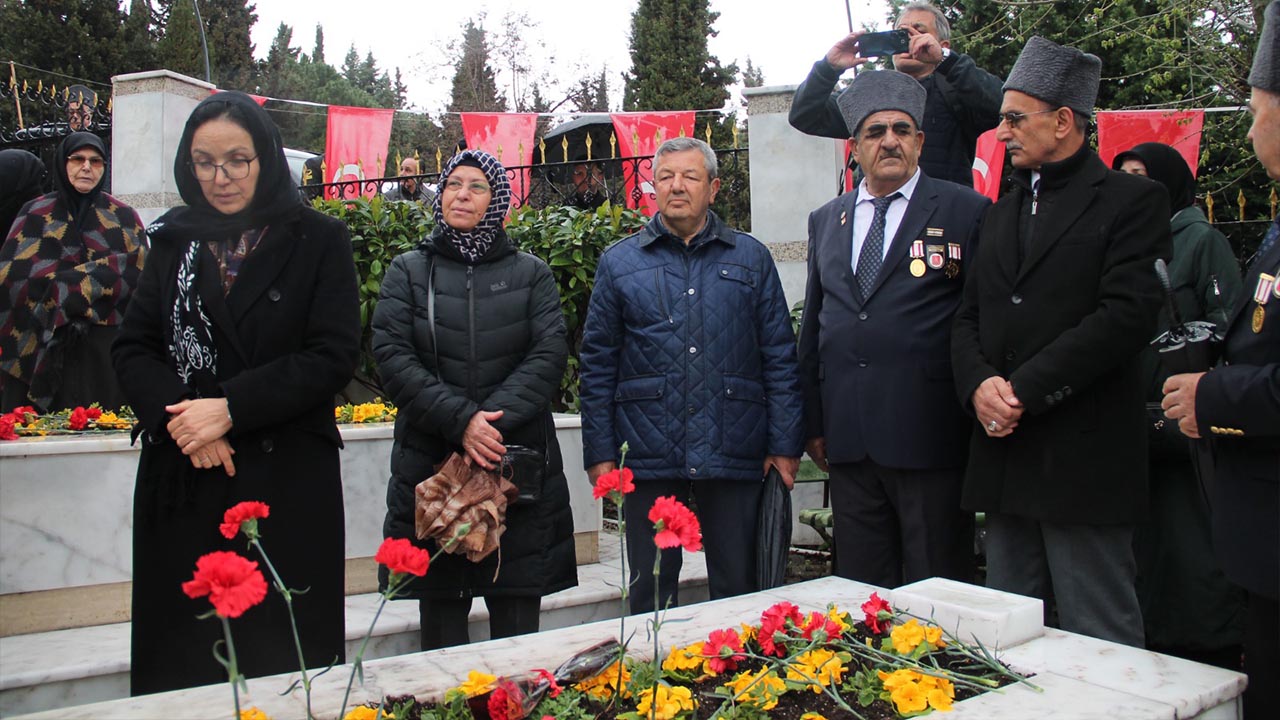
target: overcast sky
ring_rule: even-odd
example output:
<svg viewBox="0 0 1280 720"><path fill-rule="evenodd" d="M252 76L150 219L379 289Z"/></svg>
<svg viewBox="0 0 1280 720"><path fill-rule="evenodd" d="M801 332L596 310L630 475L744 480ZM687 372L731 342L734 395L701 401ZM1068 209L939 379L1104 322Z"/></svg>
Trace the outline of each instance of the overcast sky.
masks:
<svg viewBox="0 0 1280 720"><path fill-rule="evenodd" d="M326 61L338 68L352 44L362 57L371 50L380 68L392 71L398 66L409 89L409 101L418 108L438 114L447 103L454 59L443 50L447 42L461 38L461 25L484 12L484 25L492 40L509 12L526 14L535 24L524 36L535 70L566 81L607 65L613 109L619 109L622 92L621 74L629 68L628 35L636 0L473 0L461 2L418 0L255 0L258 19L251 34L258 56L264 57L281 21L293 27L293 45L310 55L317 23L324 27ZM799 84L811 66L846 31L848 24L843 0L711 0L712 9L721 13L714 26L719 34L710 40L710 50L724 63L736 61L743 66L748 56L764 73L766 85ZM849 0L856 28L865 22L885 26L886 0Z"/></svg>

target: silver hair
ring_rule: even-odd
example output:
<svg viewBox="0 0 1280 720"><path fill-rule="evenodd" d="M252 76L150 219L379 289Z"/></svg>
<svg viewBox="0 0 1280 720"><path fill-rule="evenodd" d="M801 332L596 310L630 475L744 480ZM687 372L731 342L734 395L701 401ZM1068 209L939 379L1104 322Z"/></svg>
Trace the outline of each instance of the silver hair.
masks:
<svg viewBox="0 0 1280 720"><path fill-rule="evenodd" d="M923 0L915 0L902 6L896 24L900 24L903 16L908 12L917 11L927 12L934 15L938 41L950 41L951 31L949 22L940 9L931 3Z"/></svg>
<svg viewBox="0 0 1280 720"><path fill-rule="evenodd" d="M661 157L665 155L692 150L696 150L702 153L706 170L708 174L708 180L718 178L718 161L714 151L707 143L699 139L690 137L678 137L664 141L654 154L653 163L655 170Z"/></svg>

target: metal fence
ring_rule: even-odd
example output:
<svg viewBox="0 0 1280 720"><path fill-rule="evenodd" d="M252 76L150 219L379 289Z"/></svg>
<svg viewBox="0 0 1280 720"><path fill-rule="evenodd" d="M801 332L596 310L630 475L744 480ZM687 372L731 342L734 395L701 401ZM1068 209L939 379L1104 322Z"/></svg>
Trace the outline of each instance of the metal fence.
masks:
<svg viewBox="0 0 1280 720"><path fill-rule="evenodd" d="M0 84L0 149L23 149L37 155L49 170L57 164L56 151L63 139L72 132L89 131L101 138L110 155L112 130L112 103L109 90L96 91L84 85L59 86L19 82L11 76L7 83ZM45 190L52 190L52 173L46 177ZM110 176L108 172L105 188L110 192Z"/></svg>

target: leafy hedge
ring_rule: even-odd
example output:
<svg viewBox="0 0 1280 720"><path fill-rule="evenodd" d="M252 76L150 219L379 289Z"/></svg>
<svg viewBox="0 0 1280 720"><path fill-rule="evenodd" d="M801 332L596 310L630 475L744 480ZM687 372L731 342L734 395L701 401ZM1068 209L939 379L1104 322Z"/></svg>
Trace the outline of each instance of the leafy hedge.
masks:
<svg viewBox="0 0 1280 720"><path fill-rule="evenodd" d="M595 210L586 211L569 207L519 208L508 221L507 233L518 247L543 259L551 268L558 284L570 345L570 360L554 408L558 411L578 409L578 354L587 307L599 255L609 245L643 227L647 219L637 211L606 204ZM427 209L417 203L388 202L379 196L371 199L315 201L315 208L348 224L359 281L360 313L362 325L362 349L357 378L373 395L383 395L371 349L371 321L385 271L394 257L415 247L431 232L435 224Z"/></svg>

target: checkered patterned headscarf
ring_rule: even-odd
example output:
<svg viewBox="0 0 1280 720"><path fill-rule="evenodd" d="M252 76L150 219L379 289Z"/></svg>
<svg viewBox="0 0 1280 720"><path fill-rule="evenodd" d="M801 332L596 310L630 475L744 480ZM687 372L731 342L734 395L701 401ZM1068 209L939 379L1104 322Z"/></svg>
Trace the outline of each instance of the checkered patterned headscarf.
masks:
<svg viewBox="0 0 1280 720"><path fill-rule="evenodd" d="M501 230L511 202L511 191L506 169L495 157L484 151L468 149L454 156L443 168L441 186L433 201L433 212L437 227L447 240L472 264L486 254L492 246L496 236ZM455 169L469 159L472 164L478 164L491 188L491 196L484 215L476 227L469 231L459 231L447 225L443 220L442 201L444 194L444 184Z"/></svg>

